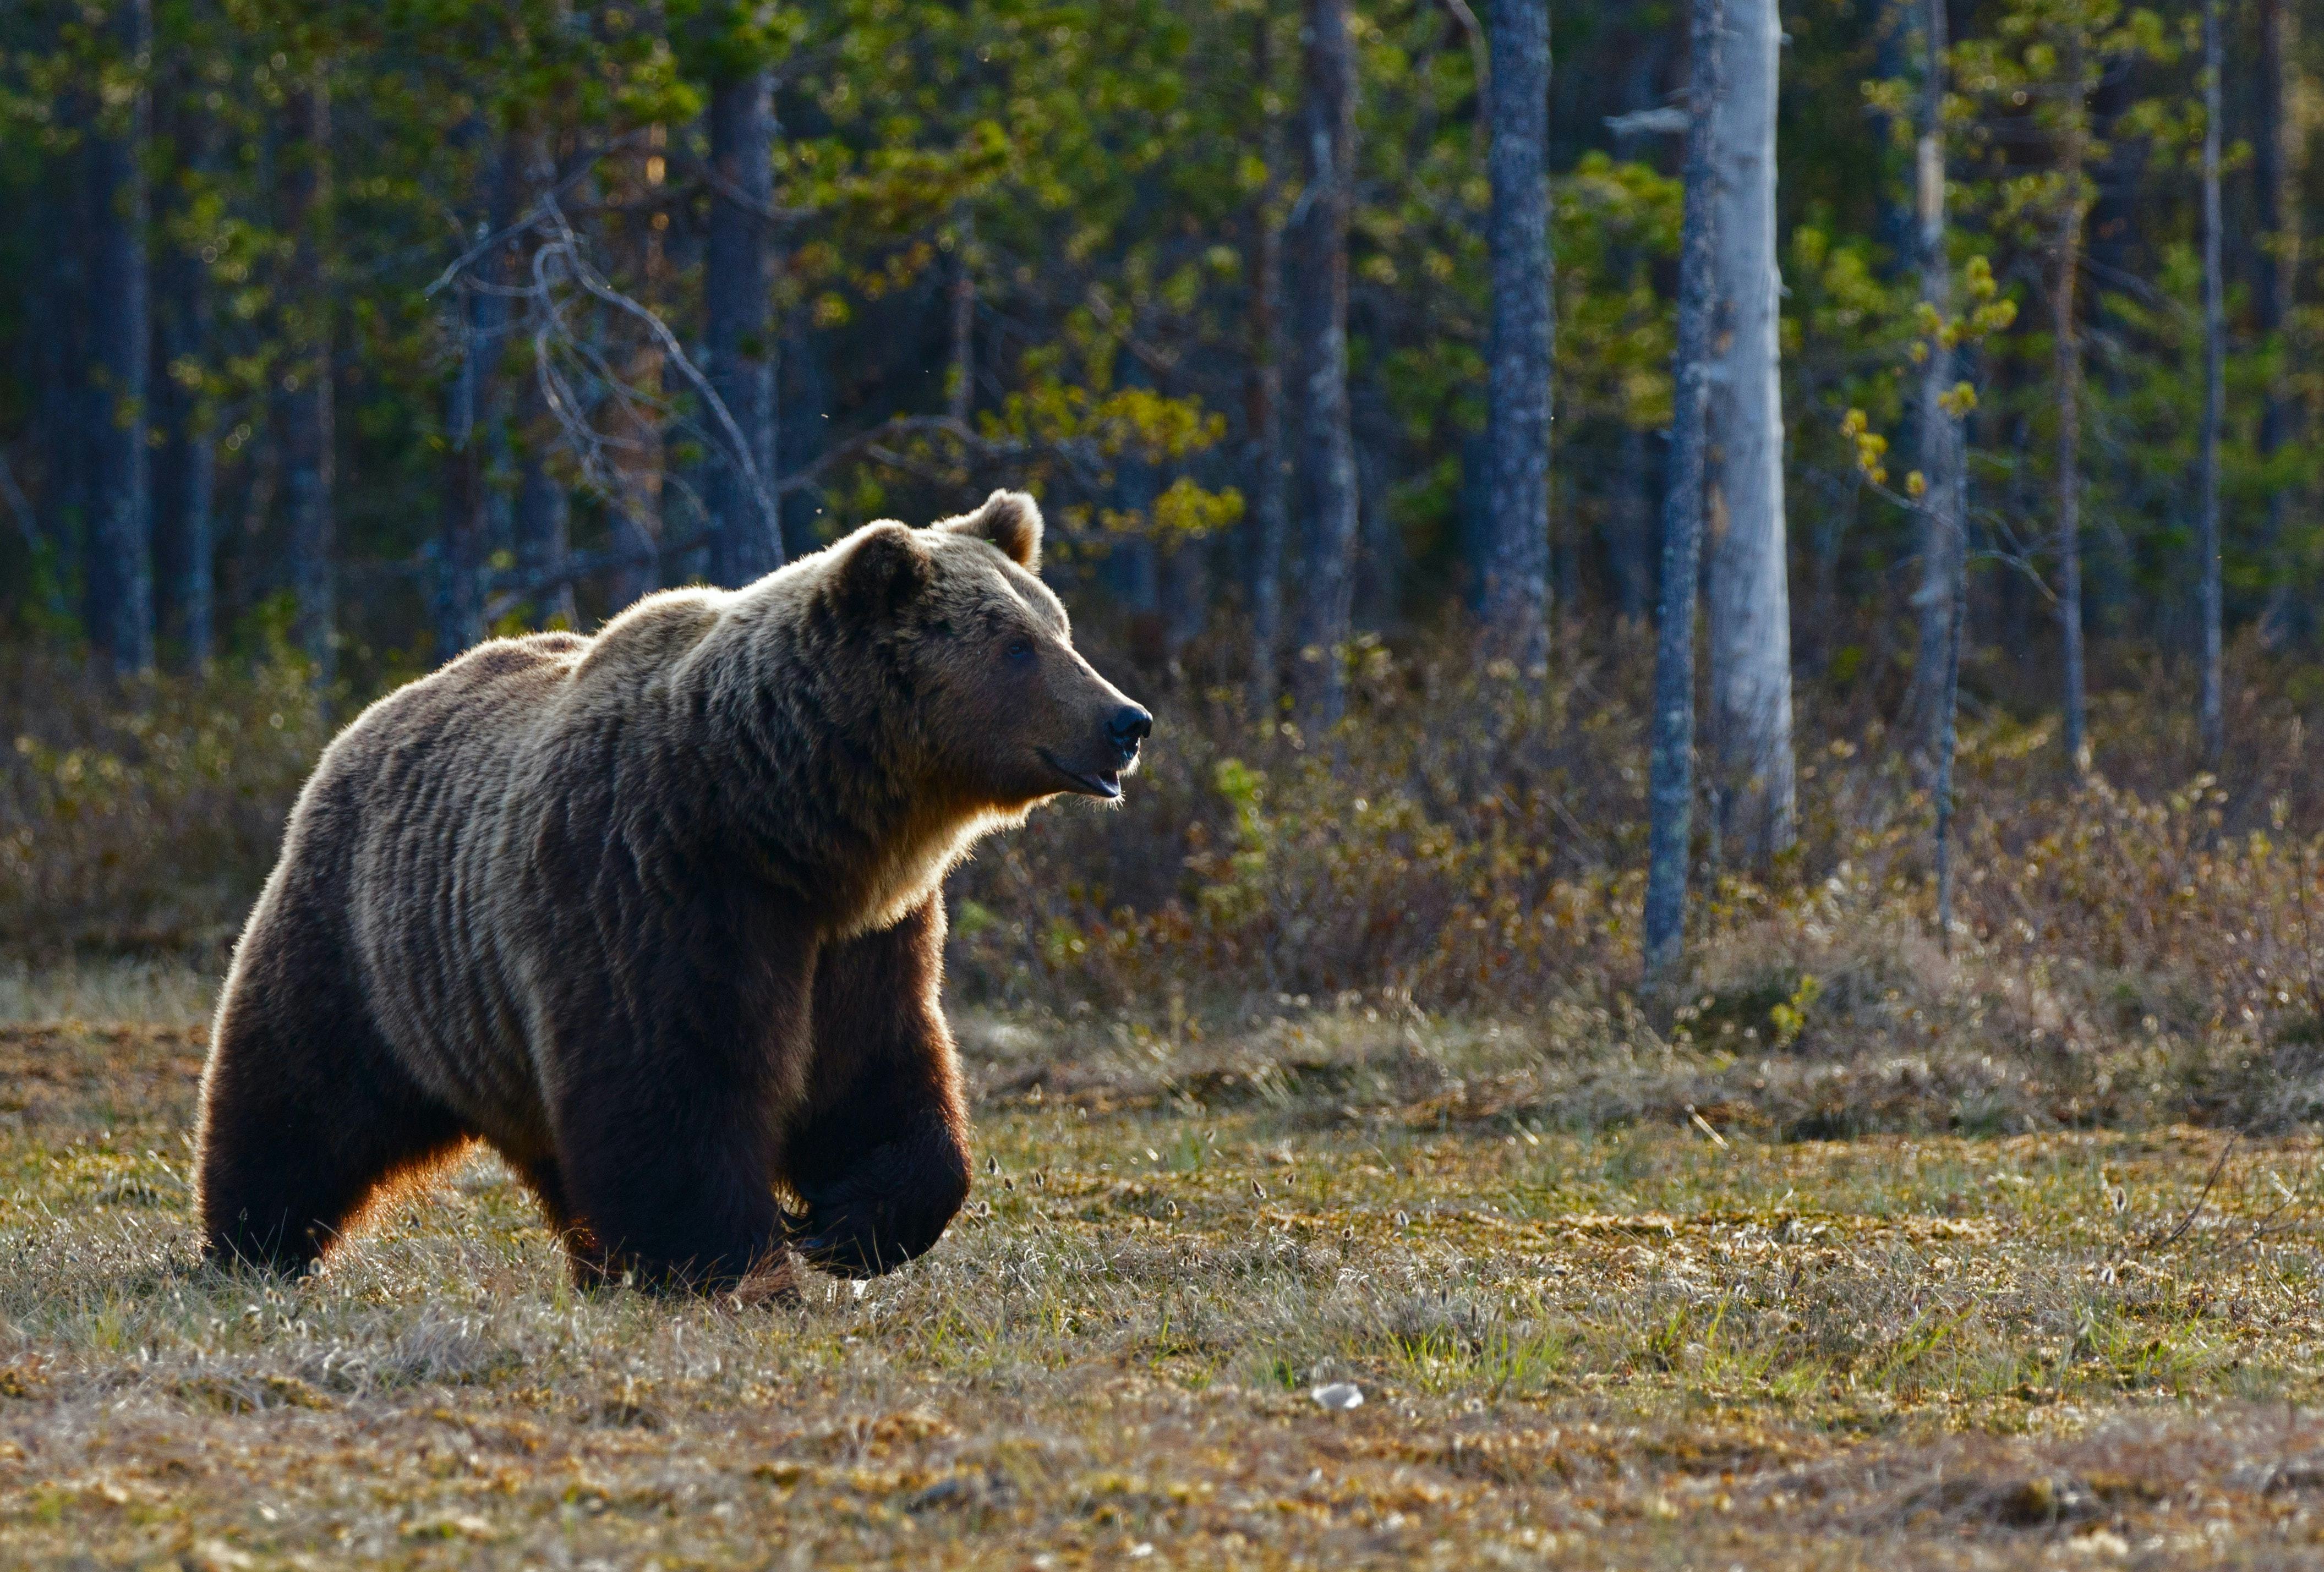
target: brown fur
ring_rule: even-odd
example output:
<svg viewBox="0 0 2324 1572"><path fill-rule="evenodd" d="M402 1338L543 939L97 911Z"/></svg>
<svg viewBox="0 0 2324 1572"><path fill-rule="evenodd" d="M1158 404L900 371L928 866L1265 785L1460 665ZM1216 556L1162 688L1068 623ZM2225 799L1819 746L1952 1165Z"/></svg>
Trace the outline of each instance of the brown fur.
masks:
<svg viewBox="0 0 2324 1572"><path fill-rule="evenodd" d="M209 1251L290 1269L315 1260L386 1182L478 1137L495 1146L535 1190L584 1275L616 1272L698 1286L730 1286L795 1242L814 1261L852 1273L883 1272L932 1246L969 1190L966 1112L939 997L945 920L938 884L974 840L1064 790L1111 791L1145 719L1073 650L1064 610L1036 576L1040 519L1029 497L999 492L976 512L919 531L883 521L740 591L670 591L639 602L591 639L552 633L486 644L373 705L330 745L291 816L281 857L244 931L220 1003L204 1083L198 1194Z"/></svg>

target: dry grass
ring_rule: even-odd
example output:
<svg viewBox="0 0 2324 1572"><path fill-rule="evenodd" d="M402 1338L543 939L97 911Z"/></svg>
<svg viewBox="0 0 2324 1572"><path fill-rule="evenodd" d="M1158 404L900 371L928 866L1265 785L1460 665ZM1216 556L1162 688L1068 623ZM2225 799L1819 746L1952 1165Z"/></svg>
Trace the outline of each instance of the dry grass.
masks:
<svg viewBox="0 0 2324 1572"><path fill-rule="evenodd" d="M16 977L0 1061L0 1562L240 1566L1282 1565L1754 1566L2255 1565L2324 1559L2324 1327L2318 1142L2190 1129L1784 1141L1740 1117L1713 1135L1667 1107L1683 1056L1595 1067L1591 1092L1520 1031L1292 1010L1247 1041L972 1020L982 1172L972 1212L928 1260L862 1292L816 1278L801 1304L751 1310L569 1289L536 1214L495 1163L474 1157L394 1208L318 1278L286 1285L195 1265L183 1175L199 1028L192 979ZM1362 1407L1332 1413L1307 1394L1333 1380L1360 1385ZM1604 1125L1575 1110L1612 1106L1627 1072L1631 1122Z"/></svg>

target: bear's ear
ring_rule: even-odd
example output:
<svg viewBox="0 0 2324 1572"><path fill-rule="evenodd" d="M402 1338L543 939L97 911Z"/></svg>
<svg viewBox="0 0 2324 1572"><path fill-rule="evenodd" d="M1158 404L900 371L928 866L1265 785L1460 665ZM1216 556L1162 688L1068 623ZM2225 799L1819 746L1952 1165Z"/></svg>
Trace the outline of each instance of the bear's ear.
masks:
<svg viewBox="0 0 2324 1572"><path fill-rule="evenodd" d="M934 563L917 532L898 521L887 520L866 525L844 544L838 574L838 593L843 604L859 615L877 619L895 612L928 588L934 578Z"/></svg>
<svg viewBox="0 0 2324 1572"><path fill-rule="evenodd" d="M940 521L934 528L986 539L1027 570L1038 570L1043 523L1037 501L1027 492L996 489L982 506L969 514Z"/></svg>

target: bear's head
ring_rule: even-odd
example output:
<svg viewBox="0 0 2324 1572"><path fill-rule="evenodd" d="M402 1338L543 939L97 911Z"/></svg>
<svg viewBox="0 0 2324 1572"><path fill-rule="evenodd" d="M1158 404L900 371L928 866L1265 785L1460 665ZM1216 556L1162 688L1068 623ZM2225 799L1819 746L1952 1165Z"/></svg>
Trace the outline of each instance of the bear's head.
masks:
<svg viewBox="0 0 2324 1572"><path fill-rule="evenodd" d="M1065 792L1116 801L1152 727L1152 715L1099 675L1073 646L1069 621L1059 600L1037 575L1043 521L1034 499L1020 492L996 491L979 509L917 530L890 520L868 525L835 547L835 592L846 616L860 627L872 627L904 690L912 695L918 753L952 794L979 808L1010 814Z"/></svg>

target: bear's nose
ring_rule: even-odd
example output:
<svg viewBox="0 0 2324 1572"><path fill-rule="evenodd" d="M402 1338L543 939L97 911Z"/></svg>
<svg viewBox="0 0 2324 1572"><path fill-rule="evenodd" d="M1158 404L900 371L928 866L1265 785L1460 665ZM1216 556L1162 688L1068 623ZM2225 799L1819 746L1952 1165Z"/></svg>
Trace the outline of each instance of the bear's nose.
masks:
<svg viewBox="0 0 2324 1572"><path fill-rule="evenodd" d="M1126 762L1135 758L1141 741L1151 734L1153 716L1142 707L1129 703L1117 711L1108 723L1108 733L1117 751Z"/></svg>

